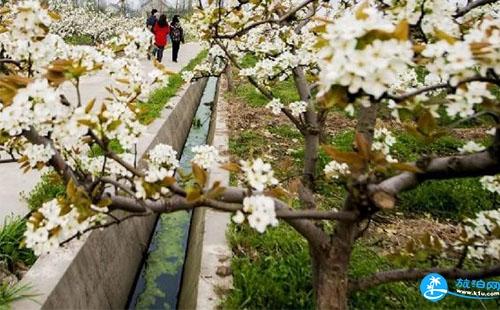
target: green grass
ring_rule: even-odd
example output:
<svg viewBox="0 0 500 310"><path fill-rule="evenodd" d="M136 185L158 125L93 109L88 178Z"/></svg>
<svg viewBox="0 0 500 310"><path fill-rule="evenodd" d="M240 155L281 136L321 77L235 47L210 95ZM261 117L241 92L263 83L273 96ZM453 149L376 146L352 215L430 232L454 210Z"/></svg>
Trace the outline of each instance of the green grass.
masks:
<svg viewBox="0 0 500 310"><path fill-rule="evenodd" d="M314 309L314 304L312 288L312 279L308 247L306 241L291 228L281 223L277 228L270 229L264 234L259 234L247 226L238 226L232 225L228 233L229 241L234 253L232 264L234 287L222 304L223 309ZM419 294L419 281L413 282L399 282L381 285L367 290L353 293L349 299L349 305L351 309L454 309L475 309L479 307L486 309L497 309L495 301L483 302L466 300L449 296L435 304L427 301ZM408 267L404 265L395 265L387 259L377 254L374 249L362 243L357 243L352 252L349 276L353 278L363 277L381 271ZM429 263L424 263L418 267L430 267ZM443 266L449 265L449 261L442 261ZM449 280L450 286L455 282Z"/></svg>
<svg viewBox="0 0 500 310"><path fill-rule="evenodd" d="M23 236L26 229L26 220L22 218L9 217L4 220L3 226L0 229L0 261L6 262L11 269L14 266L16 262L21 262L28 266L32 265L35 261L36 257L30 249L20 246L24 236Z"/></svg>
<svg viewBox="0 0 500 310"><path fill-rule="evenodd" d="M152 92L147 102L139 104L139 108L141 111L138 116L141 123L148 124L160 116L162 111L169 100L171 98L176 94L179 89L185 82L181 77L181 73L170 75L167 85ZM204 50L192 59L186 67L184 67L182 71L190 71L198 64L208 56L208 50Z"/></svg>
<svg viewBox="0 0 500 310"><path fill-rule="evenodd" d="M72 35L74 36L69 36L64 38L65 42L72 45L94 45L95 43L93 39L90 35Z"/></svg>
<svg viewBox="0 0 500 310"><path fill-rule="evenodd" d="M266 105L270 101L265 96L260 93L252 84L248 83L236 83L234 93L239 99L244 101L253 107L261 107ZM288 79L273 86L271 90L274 96L281 99L281 101L285 104L300 100L299 95L295 87L293 79Z"/></svg>
<svg viewBox="0 0 500 310"><path fill-rule="evenodd" d="M443 156L458 153L458 148L465 144L460 140L450 136L444 136L431 143L428 143L406 132L394 132L397 142L392 146L392 151L400 161L414 161L418 159L423 155L431 155ZM342 151L351 151L352 149L354 138L354 130L346 130L333 137L330 142L334 147Z"/></svg>
<svg viewBox="0 0 500 310"><path fill-rule="evenodd" d="M250 158L254 155L257 156L261 154L259 150L266 142L266 138L252 130L244 130L246 131L241 131L235 139L230 139L229 145L229 149L232 154L237 156L241 158Z"/></svg>
<svg viewBox="0 0 500 310"><path fill-rule="evenodd" d="M65 187L62 181L58 175L54 172L50 172L42 175L41 180L28 195L24 194L23 196L27 203L30 210L36 210L42 206L42 204L65 194Z"/></svg>
<svg viewBox="0 0 500 310"><path fill-rule="evenodd" d="M479 182L479 178L469 178L465 179L459 179L436 181L429 181L425 182L414 189L401 194L398 206L400 209L411 215L427 213L440 218L460 220L466 217L471 217L476 213L482 210L490 210L496 208L500 205L500 196L485 190Z"/></svg>
<svg viewBox="0 0 500 310"><path fill-rule="evenodd" d="M232 225L228 234L229 240L235 254L231 263L233 274L234 288L224 301L223 308L228 309L309 309L313 308L310 261L306 241L288 226L282 224L276 228L270 229L261 235L247 226L238 226Z"/></svg>
<svg viewBox="0 0 500 310"><path fill-rule="evenodd" d="M278 125L276 126L270 127L269 126L268 131L273 134L278 135L283 138L303 140L303 135L296 128L296 127L289 125Z"/></svg>
<svg viewBox="0 0 500 310"><path fill-rule="evenodd" d="M36 295L29 293L29 286L16 284L11 286L8 285L8 283L0 283L0 310L4 310L11 309L10 304L15 301L26 298L34 297Z"/></svg>

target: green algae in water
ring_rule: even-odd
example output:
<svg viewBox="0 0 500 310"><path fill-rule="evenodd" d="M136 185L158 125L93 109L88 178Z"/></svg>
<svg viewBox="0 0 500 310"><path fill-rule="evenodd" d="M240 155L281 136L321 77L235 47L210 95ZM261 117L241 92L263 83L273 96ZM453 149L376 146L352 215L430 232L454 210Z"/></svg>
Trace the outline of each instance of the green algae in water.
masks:
<svg viewBox="0 0 500 310"><path fill-rule="evenodd" d="M178 290L169 288L173 285L177 284L173 280L182 269L187 238L187 234L185 228L188 224L190 219L190 214L186 212L178 212L176 213L161 215L158 229L153 238L152 243L156 245L156 249L150 252L144 274L145 284L145 291L139 296L136 309L171 309L170 302L174 303L177 296L167 296L168 291L176 295ZM161 281L166 275L168 279L163 279L168 281Z"/></svg>

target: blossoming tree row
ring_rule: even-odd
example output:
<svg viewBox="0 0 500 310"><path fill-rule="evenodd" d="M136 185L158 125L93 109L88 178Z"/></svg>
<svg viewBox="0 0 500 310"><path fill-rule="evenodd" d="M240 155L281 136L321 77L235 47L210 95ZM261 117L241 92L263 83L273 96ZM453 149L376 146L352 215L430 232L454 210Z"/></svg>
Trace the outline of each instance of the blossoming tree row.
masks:
<svg viewBox="0 0 500 310"><path fill-rule="evenodd" d="M25 243L37 253L47 252L90 230L110 226L130 217L192 209L203 206L234 213L233 221L240 224L247 223L261 233L283 220L307 239L310 247L316 303L320 309L346 309L348 293L395 281L416 280L432 270L450 278L495 276L500 274L500 211L482 211L475 218L464 221L462 237L449 244L436 238L421 244L419 250L459 251L466 257L481 259L485 269L473 272L462 269L460 261L455 268L440 268L384 271L359 279L348 278L347 271L354 242L363 236L374 215L397 207L396 195L429 180L480 176L482 184L490 191L500 193L500 142L498 98L493 95L500 85L499 71L500 28L496 1L476 0L462 7L445 0L336 2L308 0L289 1L211 1L195 13L192 20L202 40L210 46L210 61L198 66L186 79L221 74L229 64L270 100L268 106L274 114L283 114L304 136L303 176L298 190L284 188L276 178L271 165L258 158L249 158L238 163L221 163L216 149L209 146L196 147L190 176L179 182L173 176L179 165L176 152L168 145L159 144L148 153L145 169L138 168L134 145L144 128L137 120L137 100L163 79L166 70L162 67L143 77L137 59L144 56L150 42L150 34L140 29L124 32L98 48L69 46L50 30L57 15L40 7L37 1L24 1L3 9L0 30L2 57L0 61L0 143L24 169L39 169L50 165L61 175L67 185L66 195L45 204L30 216ZM424 157L413 163L398 162L393 155L394 137L389 129L379 125L382 107L390 109L392 117L421 138L431 141L441 134L440 110L458 121L483 116L491 117L497 125L491 129L491 143L486 147L470 141L452 157ZM78 89L81 76L104 70L115 82L109 89L110 96L101 102L70 102L61 94L60 85L69 83ZM357 117L354 151L345 152L321 143L330 113L339 108ZM316 183L321 178L344 186L348 194L340 211L316 202ZM219 182L208 184L208 172L217 163L240 176L242 187L222 187ZM273 92L273 85L283 79L293 79L301 100L285 105ZM317 170L320 148L329 154L331 162ZM126 152L118 154L111 149L110 141L118 141ZM257 60L251 68L241 65L249 54ZM323 221L334 222L333 232L324 228ZM123 219L113 214L115 210L129 211ZM97 145L104 155L96 156L90 151ZM300 207L292 208L287 201L298 200ZM417 70L425 72L425 79L417 79Z"/></svg>
<svg viewBox="0 0 500 310"><path fill-rule="evenodd" d="M100 43L116 35L137 27L141 27L145 22L143 17L127 17L122 14L113 13L109 11L105 11L99 10L92 2L87 2L80 6L76 6L72 1L50 0L49 5L50 9L58 12L60 18L51 24L51 32L59 35L63 38L73 36L89 36L93 41L93 43Z"/></svg>

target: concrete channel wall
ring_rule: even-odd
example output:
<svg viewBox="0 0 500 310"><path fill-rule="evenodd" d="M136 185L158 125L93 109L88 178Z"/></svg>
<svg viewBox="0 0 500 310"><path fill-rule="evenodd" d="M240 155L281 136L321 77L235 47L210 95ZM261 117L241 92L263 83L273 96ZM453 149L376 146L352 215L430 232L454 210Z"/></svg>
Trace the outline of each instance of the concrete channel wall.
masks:
<svg viewBox="0 0 500 310"><path fill-rule="evenodd" d="M134 218L101 231L95 231L47 255L41 255L20 283L31 286L30 292L37 294L32 300L24 299L13 304L14 309L124 309L148 244L157 216L150 216L141 218ZM141 159L148 149L159 143L169 144L180 153L185 143L196 110L206 84L206 78L183 88L176 97L172 98L160 117L148 127L147 132L142 136L137 148Z"/></svg>

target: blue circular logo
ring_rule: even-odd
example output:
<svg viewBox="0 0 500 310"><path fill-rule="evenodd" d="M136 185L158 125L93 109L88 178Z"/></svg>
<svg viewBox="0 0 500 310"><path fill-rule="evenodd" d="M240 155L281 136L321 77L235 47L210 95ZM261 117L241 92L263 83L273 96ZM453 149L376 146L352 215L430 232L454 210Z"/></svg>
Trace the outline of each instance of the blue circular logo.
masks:
<svg viewBox="0 0 500 310"><path fill-rule="evenodd" d="M444 277L439 274L435 273L430 273L423 278L420 285L420 291L424 298L430 301L435 302L439 301L445 297L448 291L448 286L446 281Z"/></svg>

